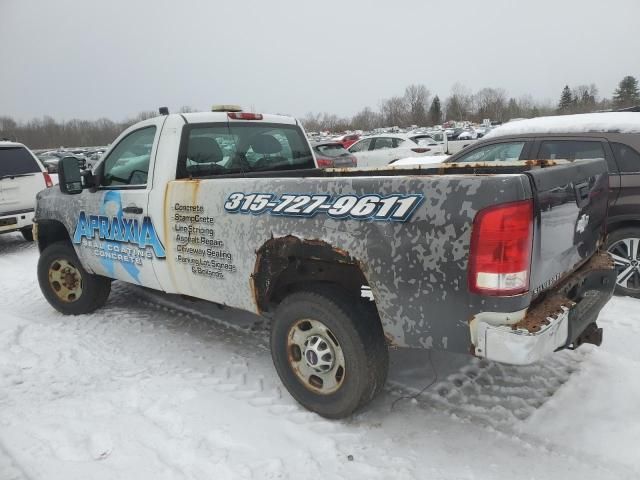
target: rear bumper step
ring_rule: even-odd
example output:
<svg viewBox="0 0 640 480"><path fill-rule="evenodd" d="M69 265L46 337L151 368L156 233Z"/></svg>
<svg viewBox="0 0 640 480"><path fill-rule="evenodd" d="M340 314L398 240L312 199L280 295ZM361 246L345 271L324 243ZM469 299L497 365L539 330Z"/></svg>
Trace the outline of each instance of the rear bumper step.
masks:
<svg viewBox="0 0 640 480"><path fill-rule="evenodd" d="M599 312L612 296L616 278L613 262L607 253L598 253L542 301L530 308L522 320L510 325L490 323L481 320L477 325L477 341L474 351L477 356L504 363L522 365L534 363L555 351L567 348L576 348L584 343L600 345L602 341L602 329L597 327L596 322Z"/></svg>

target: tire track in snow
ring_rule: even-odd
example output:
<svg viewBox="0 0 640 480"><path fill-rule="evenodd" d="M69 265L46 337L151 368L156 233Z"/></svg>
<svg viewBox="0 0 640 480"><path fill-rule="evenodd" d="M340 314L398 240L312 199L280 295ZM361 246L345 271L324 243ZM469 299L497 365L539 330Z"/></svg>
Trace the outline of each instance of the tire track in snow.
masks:
<svg viewBox="0 0 640 480"><path fill-rule="evenodd" d="M366 432L354 420L333 421L325 419L314 413L308 411L296 403L284 389L271 365L268 342L269 332L263 321L243 327L228 322L215 315L207 314L174 301L164 295L149 291L145 291L136 301L140 304L181 317L186 321L205 322L210 328L218 330L225 340L232 339L245 347L258 349L263 352L262 358L255 359L239 354L234 358L214 367L210 375L201 380L204 385L212 387L215 391L229 396L235 400L242 401L254 408L264 411L296 427L302 427L332 440L345 459L357 449L360 453L357 458L348 462L349 468L371 471L372 467L376 470L372 478L400 478L399 464L405 478L414 478L406 472L420 470L415 461L397 457L389 458L388 452L368 443L365 438ZM266 367L270 370L270 376L255 372ZM255 368L255 361L260 362L259 369ZM389 465L389 460L396 465Z"/></svg>
<svg viewBox="0 0 640 480"><path fill-rule="evenodd" d="M30 478L22 468L17 464L15 460L7 451L0 440L0 479L5 480L30 480Z"/></svg>
<svg viewBox="0 0 640 480"><path fill-rule="evenodd" d="M637 472L621 462L613 465L610 458L580 451L566 445L559 445L522 431L523 422L555 394L580 368L583 361L593 352L589 350L557 352L542 363L525 366L511 366L471 357L469 363L438 382L417 397L412 402L419 408L431 411L435 409L460 421L480 425L505 438L517 439L526 448L543 454L560 456L592 467L594 471L601 471L604 477L614 471L620 472L618 478L636 478ZM412 397L421 391L391 380L387 389L394 397Z"/></svg>

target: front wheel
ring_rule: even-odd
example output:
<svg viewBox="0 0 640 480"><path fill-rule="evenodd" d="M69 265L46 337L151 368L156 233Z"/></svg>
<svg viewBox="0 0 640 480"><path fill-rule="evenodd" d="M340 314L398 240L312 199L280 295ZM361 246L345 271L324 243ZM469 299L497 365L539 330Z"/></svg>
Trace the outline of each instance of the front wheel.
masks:
<svg viewBox="0 0 640 480"><path fill-rule="evenodd" d="M640 298L640 228L632 227L630 228L623 228L610 233L608 241L608 251L613 257L615 264L617 276L615 293Z"/></svg>
<svg viewBox="0 0 640 480"><path fill-rule="evenodd" d="M275 367L282 382L293 397L306 408L328 418L341 418L350 415L353 411L369 402L383 388L388 368L388 353L381 325L374 309L368 308L360 298L353 299L338 289L326 286L317 286L293 293L284 299L275 312L271 335L271 352Z"/></svg>
<svg viewBox="0 0 640 480"><path fill-rule="evenodd" d="M82 266L72 246L67 242L56 242L46 247L41 253L38 263L38 279L41 290L48 302L57 310L64 314L75 315L89 313L99 308L105 304L110 293L111 280L105 277L90 274Z"/></svg>

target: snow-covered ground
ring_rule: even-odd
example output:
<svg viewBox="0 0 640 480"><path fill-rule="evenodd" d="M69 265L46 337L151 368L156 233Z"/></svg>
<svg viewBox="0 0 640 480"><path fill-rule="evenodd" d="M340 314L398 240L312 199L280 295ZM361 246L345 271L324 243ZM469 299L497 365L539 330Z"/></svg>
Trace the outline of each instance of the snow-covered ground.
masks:
<svg viewBox="0 0 640 480"><path fill-rule="evenodd" d="M388 389L368 408L347 421L328 421L299 407L281 386L270 360L265 329L253 316L150 292L117 282L107 307L94 314L80 317L62 317L43 300L36 282L37 249L14 233L0 238L0 480L231 479L319 478L382 479L640 479L640 300L615 298L602 314L601 325L605 327L605 344L599 349L586 346L574 352L560 352L541 365L514 368L457 355L432 353L432 363L438 377L436 383L415 399L401 398L428 386L434 375L427 351L393 351Z"/></svg>

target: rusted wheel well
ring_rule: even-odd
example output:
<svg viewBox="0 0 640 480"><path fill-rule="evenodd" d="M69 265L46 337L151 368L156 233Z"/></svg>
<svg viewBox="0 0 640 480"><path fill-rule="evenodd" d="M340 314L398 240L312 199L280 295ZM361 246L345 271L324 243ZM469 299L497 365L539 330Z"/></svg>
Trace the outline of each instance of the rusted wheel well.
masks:
<svg viewBox="0 0 640 480"><path fill-rule="evenodd" d="M327 243L319 240L304 240L294 236L286 236L269 240L258 250L255 268L251 280L256 303L260 311L270 311L288 294L314 283L328 283L339 285L346 292L359 298L362 286L366 286L367 282L357 260L350 256L346 251L333 247Z"/></svg>
<svg viewBox="0 0 640 480"><path fill-rule="evenodd" d="M41 252L49 245L58 241L70 241L69 233L65 227L61 222L54 220L38 221L38 247Z"/></svg>

